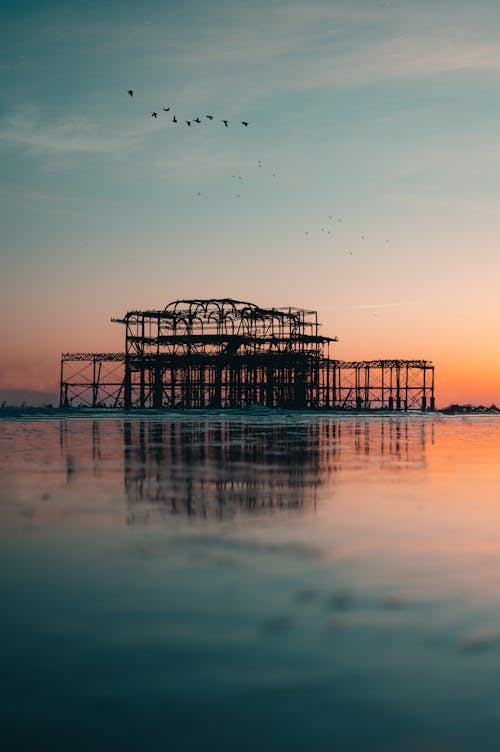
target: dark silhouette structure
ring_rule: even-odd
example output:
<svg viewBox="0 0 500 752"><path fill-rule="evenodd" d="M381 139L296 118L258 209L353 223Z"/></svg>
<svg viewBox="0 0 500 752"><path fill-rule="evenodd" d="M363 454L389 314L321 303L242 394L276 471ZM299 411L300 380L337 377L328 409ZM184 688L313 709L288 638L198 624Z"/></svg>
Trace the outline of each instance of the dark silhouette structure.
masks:
<svg viewBox="0 0 500 752"><path fill-rule="evenodd" d="M317 312L294 308L263 308L250 303L226 299L177 300L162 310L130 311L121 319L111 319L125 326L125 353L64 353L61 361L60 406L143 408L240 408L254 405L302 409L373 410L434 410L434 365L424 360L339 361L330 357L330 347L338 338L320 336Z"/></svg>

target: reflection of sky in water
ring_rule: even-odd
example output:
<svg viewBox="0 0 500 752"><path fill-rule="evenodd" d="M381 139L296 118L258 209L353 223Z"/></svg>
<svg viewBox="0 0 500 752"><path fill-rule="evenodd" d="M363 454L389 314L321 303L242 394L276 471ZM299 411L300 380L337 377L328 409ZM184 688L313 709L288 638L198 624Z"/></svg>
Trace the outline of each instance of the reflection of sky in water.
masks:
<svg viewBox="0 0 500 752"><path fill-rule="evenodd" d="M242 414L200 415L159 419L89 419L1 421L0 426L1 619L2 727L10 748L133 749L433 750L498 749L500 720L495 691L500 663L500 609L496 602L500 562L500 510L498 506L500 423L491 418L371 417Z"/></svg>

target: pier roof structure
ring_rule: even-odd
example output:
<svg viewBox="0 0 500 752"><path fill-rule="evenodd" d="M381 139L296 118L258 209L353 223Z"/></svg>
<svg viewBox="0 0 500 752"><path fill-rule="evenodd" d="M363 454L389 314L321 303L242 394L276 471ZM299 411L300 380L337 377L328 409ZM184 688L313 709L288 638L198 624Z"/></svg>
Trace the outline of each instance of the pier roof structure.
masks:
<svg viewBox="0 0 500 752"><path fill-rule="evenodd" d="M319 408L340 409L426 409L434 407L434 366L429 361L393 359L362 361L340 361L332 357L331 348L338 338L320 335L317 311L293 307L265 308L248 302L225 298L175 300L162 309L128 311L124 316L111 319L125 327L125 345L123 353L64 353L61 362L61 405L78 404L135 408L235 408L253 405L301 409Z"/></svg>

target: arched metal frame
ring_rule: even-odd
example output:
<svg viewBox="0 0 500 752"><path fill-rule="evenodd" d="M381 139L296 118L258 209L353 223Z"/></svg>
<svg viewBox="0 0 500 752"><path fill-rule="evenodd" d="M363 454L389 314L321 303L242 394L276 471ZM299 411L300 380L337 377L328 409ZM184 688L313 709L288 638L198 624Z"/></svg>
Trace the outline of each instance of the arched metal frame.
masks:
<svg viewBox="0 0 500 752"><path fill-rule="evenodd" d="M395 410L434 409L434 366L425 360L387 360L347 362L330 359L330 345L338 339L320 336L317 312L294 308L263 308L248 302L224 298L174 301L161 310L129 311L122 319L112 319L125 326L125 352L121 354L66 354L62 355L60 405L116 406L132 408L238 408L255 404L271 407L306 409L319 408L354 410L390 409ZM109 383L101 375L112 362L113 381ZM124 375L119 383L115 365L121 362Z"/></svg>

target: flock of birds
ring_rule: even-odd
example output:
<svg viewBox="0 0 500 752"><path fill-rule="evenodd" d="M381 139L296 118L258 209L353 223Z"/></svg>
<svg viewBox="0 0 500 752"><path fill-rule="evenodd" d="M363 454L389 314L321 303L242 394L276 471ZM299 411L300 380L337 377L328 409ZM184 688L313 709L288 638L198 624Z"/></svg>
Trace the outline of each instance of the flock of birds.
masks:
<svg viewBox="0 0 500 752"><path fill-rule="evenodd" d="M192 123L200 124L204 121L198 115L198 117L183 121L188 127L192 127ZM172 123L177 124L180 122L174 113L171 112L171 107L162 107L163 112L172 114ZM331 236L333 230L326 227L322 227L321 232ZM230 125L230 121L226 119L220 119L220 122L228 129ZM214 120L215 116L211 114L207 114L203 117L210 121ZM134 98L134 89L128 89L127 93L130 98ZM244 176L238 175L232 175L232 179L242 180ZM240 121L242 126L247 127L250 125L250 121ZM149 114L156 119L158 118L158 111L154 111ZM312 234L308 229L304 234L307 238ZM201 198L204 194L198 190L197 196ZM333 216L329 215L328 219L332 222L335 221ZM258 167L262 168L262 161L258 159ZM363 241L367 238L363 234L360 239ZM272 173L273 178L277 178L277 173ZM336 221L339 223L343 220L339 217ZM240 198L240 194L236 193L236 198ZM384 243L390 243L387 238ZM352 251L349 251L349 255L353 255Z"/></svg>
<svg viewBox="0 0 500 752"><path fill-rule="evenodd" d="M333 230L334 224L329 226L333 229L328 229L328 227L321 227L321 232L328 235L332 235L334 231ZM305 230L305 237L309 237L313 234L309 230ZM328 218L331 222L335 222L335 218L330 214ZM360 238L361 241L365 241L367 236L365 235L361 235ZM337 218L337 223L341 223L343 218ZM385 244L389 244L389 239L385 238ZM353 255L353 251L348 251L349 255Z"/></svg>
<svg viewBox="0 0 500 752"><path fill-rule="evenodd" d="M244 176L240 175L236 175L234 174L231 176L233 180L245 180ZM262 160L258 160L257 164L258 168L263 168ZM204 196L203 192L198 191L196 195L200 197ZM274 178L278 178L278 175L276 173L272 173L272 177ZM240 194L236 192L235 196L236 198L240 198Z"/></svg>
<svg viewBox="0 0 500 752"><path fill-rule="evenodd" d="M198 115L198 117L183 121L187 126L192 127L192 123L201 124L202 120ZM226 128L229 128L230 122L226 119L221 119L220 122L222 122ZM177 124L180 122L177 118L175 114L172 113L172 123ZM127 92L129 97L133 98L134 94L134 90L128 88ZM203 116L210 121L214 120L216 116L207 114L208 115ZM151 117L158 119L158 111L154 111L150 113ZM250 125L249 121L240 121L241 125L247 127ZM163 112L168 113L171 111L169 107L162 107Z"/></svg>

